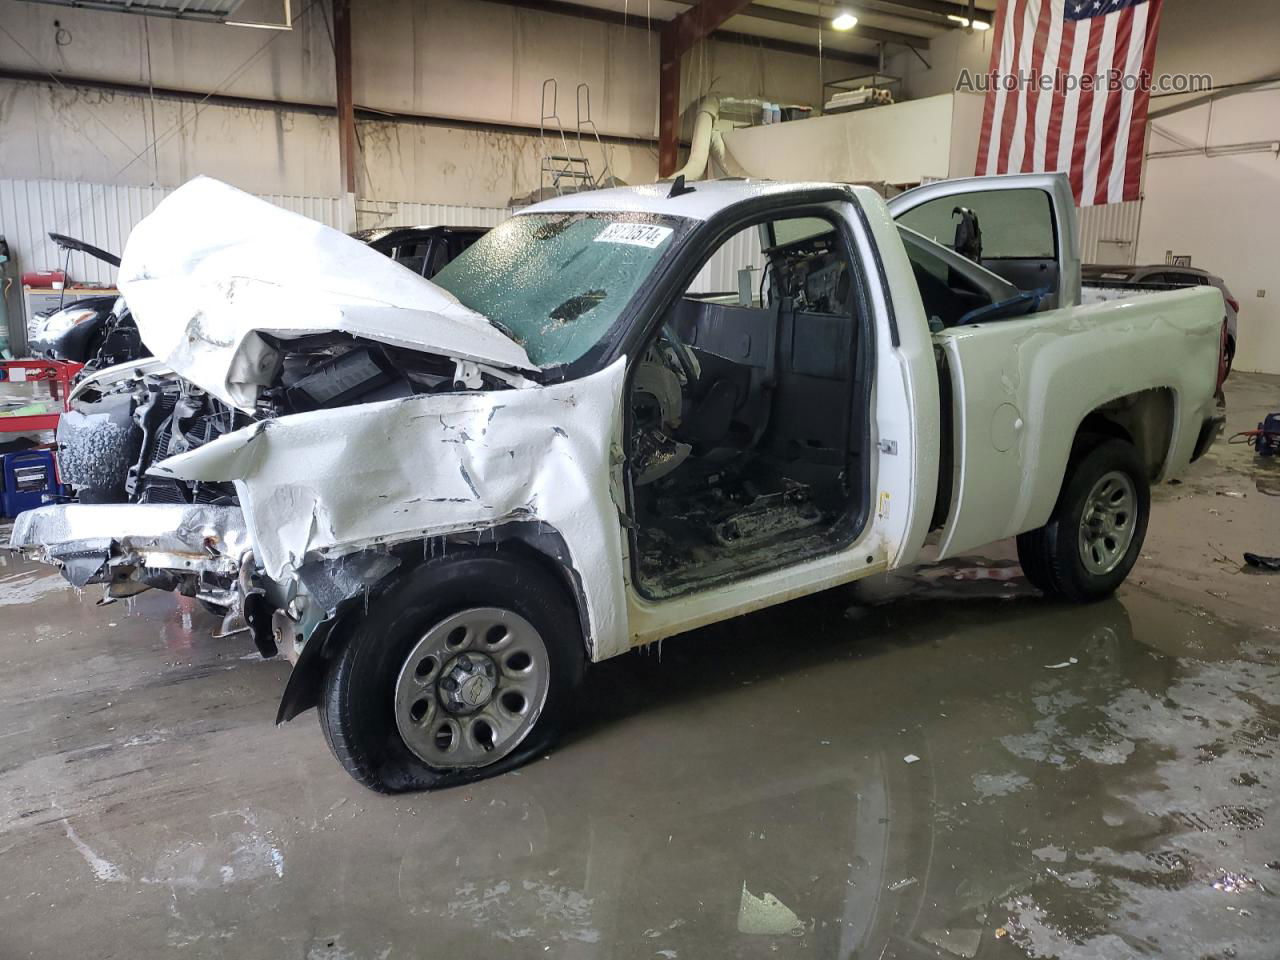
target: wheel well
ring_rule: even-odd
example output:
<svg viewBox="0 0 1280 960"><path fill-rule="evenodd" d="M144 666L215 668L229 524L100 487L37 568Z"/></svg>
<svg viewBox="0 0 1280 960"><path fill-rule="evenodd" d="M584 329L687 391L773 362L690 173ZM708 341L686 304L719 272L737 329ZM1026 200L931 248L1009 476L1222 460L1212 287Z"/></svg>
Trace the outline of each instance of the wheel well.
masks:
<svg viewBox="0 0 1280 960"><path fill-rule="evenodd" d="M573 565L567 545L558 531L541 522L518 521L490 529L495 547L521 557L528 562L538 564L563 584L577 612L586 654L590 661L595 644L587 609L585 593L580 575Z"/></svg>
<svg viewBox="0 0 1280 960"><path fill-rule="evenodd" d="M486 549L500 551L541 567L563 584L577 612L587 658L591 658L594 641L581 580L571 564L567 545L558 532L545 524L532 521L517 521L456 538L438 538L399 545L392 551L401 563L370 587L372 595L379 593L408 570L434 557L445 556L452 550L474 551ZM333 614L316 628L304 646L287 683L277 715L278 724L289 720L318 703L326 665L348 640L354 622L367 607L368 600L362 594L348 597L338 604Z"/></svg>
<svg viewBox="0 0 1280 960"><path fill-rule="evenodd" d="M589 659L594 645L581 578L573 566L568 546L557 529L538 521L513 521L497 526L447 537L409 543L395 550L401 560L401 567L387 577L387 581L429 558L444 555L459 549L491 549L541 567L563 585L577 612L587 655Z"/></svg>
<svg viewBox="0 0 1280 960"><path fill-rule="evenodd" d="M1161 474L1167 462L1172 440L1176 406L1174 392L1168 388L1154 388L1127 395L1113 400L1089 413L1078 428L1073 446L1073 458L1091 449L1102 439L1122 439L1135 447L1147 469L1149 479L1155 481Z"/></svg>

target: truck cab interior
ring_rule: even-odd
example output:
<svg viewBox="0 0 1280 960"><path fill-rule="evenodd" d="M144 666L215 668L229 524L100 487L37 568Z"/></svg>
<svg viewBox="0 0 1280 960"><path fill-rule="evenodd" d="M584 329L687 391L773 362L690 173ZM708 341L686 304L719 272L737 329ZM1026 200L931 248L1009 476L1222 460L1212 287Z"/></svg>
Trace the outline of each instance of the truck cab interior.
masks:
<svg viewBox="0 0 1280 960"><path fill-rule="evenodd" d="M1044 308L1049 301L1047 291L1023 291L1003 278L970 259L899 224L899 234L904 243L929 324L933 332L969 324L1021 317Z"/></svg>
<svg viewBox="0 0 1280 960"><path fill-rule="evenodd" d="M777 220L746 229L715 252L694 284L666 308L658 334L633 372L630 390L630 468L636 584L641 593L657 600L732 580L840 547L856 531L864 504L871 358L856 276L846 241L833 220L810 217Z"/></svg>

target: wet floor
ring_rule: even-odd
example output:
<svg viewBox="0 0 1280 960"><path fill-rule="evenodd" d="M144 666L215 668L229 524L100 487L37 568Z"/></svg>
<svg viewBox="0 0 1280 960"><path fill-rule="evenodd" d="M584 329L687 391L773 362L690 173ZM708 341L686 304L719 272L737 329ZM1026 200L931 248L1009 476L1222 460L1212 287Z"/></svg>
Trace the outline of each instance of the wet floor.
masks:
<svg viewBox="0 0 1280 960"><path fill-rule="evenodd" d="M311 713L278 730L271 723L288 666L259 659L246 638L210 639L215 621L188 600L155 593L103 608L31 563L0 560L0 956L361 958L424 957L706 958L711 957L1276 958L1280 917L1280 579L1242 570L1241 552L1280 553L1280 470L1256 464L1247 448L1221 445L1180 485L1160 489L1143 560L1117 599L1084 608L1044 602L1022 580L1008 542L976 556L796 602L611 661L589 673L577 729L551 757L494 780L434 795L378 797L356 786L330 758ZM1232 378L1232 429L1243 429L1280 404L1280 378Z"/></svg>

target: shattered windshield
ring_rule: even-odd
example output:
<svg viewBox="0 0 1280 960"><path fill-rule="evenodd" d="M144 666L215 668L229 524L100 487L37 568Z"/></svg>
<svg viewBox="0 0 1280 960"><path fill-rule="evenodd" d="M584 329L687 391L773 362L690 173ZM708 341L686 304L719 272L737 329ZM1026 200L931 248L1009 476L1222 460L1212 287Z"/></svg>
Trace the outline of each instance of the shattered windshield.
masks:
<svg viewBox="0 0 1280 960"><path fill-rule="evenodd" d="M680 220L619 214L574 213L515 216L482 237L432 279L434 283L454 294L463 304L486 317L522 345L533 363L545 367L573 363L601 341L658 262L672 246Z"/></svg>

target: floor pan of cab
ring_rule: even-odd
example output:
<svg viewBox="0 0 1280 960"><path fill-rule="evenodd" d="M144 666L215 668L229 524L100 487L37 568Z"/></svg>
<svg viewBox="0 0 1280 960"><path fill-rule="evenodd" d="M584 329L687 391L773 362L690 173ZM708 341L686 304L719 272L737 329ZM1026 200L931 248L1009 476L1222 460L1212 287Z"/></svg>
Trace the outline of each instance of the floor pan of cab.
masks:
<svg viewBox="0 0 1280 960"><path fill-rule="evenodd" d="M748 498L746 502L731 502L713 492L672 502L657 501L657 516L642 524L638 537L640 581L645 593L659 599L737 579L750 574L796 561L831 548L830 529L832 517L811 501L807 486L791 482L784 489Z"/></svg>

